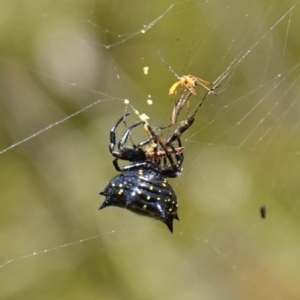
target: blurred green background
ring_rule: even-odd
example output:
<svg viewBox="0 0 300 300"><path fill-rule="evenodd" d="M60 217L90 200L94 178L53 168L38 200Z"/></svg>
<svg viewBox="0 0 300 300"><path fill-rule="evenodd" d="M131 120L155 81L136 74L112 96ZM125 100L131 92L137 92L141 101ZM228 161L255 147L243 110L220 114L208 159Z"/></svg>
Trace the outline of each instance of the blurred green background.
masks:
<svg viewBox="0 0 300 300"><path fill-rule="evenodd" d="M0 65L1 69L0 110L0 177L1 192L0 233L0 299L7 299L247 299L300 299L299 184L300 175L299 76L299 1L231 1L227 0L191 1L82 1L31 1L2 1L0 5ZM134 108L149 115L151 125L158 126L169 121L173 104L168 95L169 88L177 80L157 55L159 48L165 59L179 75L190 74L212 81L219 76L236 57L240 62L231 74L228 87L216 97L209 96L191 128L182 136L186 152L182 177L170 181L180 201L179 213L180 222L175 221L173 236L161 222L137 216L119 208L97 209L104 199L98 193L116 173L108 149L108 136L110 128L125 111L124 99L129 99ZM143 131L135 130L133 137L135 143L145 138ZM267 219L260 219L259 208L264 203L267 208ZM132 112L128 125L139 119ZM205 93L198 87L198 102ZM149 75L142 74L144 66L149 66ZM155 102L151 107L145 101L150 97ZM173 128L163 134L171 134Z"/></svg>

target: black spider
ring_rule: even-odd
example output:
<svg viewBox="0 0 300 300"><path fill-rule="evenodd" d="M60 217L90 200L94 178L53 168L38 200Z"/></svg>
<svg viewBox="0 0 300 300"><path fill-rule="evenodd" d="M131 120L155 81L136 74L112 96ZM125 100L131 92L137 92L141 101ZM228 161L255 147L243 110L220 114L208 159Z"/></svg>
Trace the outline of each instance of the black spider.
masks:
<svg viewBox="0 0 300 300"><path fill-rule="evenodd" d="M149 124L143 121L139 121L126 129L118 144L118 150L115 150L116 140L116 136L115 131L117 127L129 114L129 112L119 119L115 125L110 129L110 141L109 150L115 158L113 164L116 170L123 173L112 179L100 194L106 197L99 209L102 209L108 206L115 206L127 209L138 214L157 219L165 223L171 232L173 231L173 219L179 220L177 212L178 207L178 203L176 195L174 191L167 181L167 177L175 178L181 174L181 167L183 160L183 149L179 135L172 139L172 143L165 144L160 139L153 131ZM143 124L149 136L148 139L132 147L124 146L133 128ZM117 164L119 159L131 162L131 164L121 167ZM179 147L175 148L173 144L176 139ZM171 156L175 155L175 160Z"/></svg>

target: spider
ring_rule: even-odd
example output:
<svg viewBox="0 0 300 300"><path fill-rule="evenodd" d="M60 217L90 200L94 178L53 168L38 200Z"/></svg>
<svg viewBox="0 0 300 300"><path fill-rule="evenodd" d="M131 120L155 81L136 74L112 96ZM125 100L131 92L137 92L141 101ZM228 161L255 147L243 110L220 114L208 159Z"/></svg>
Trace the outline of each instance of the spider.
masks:
<svg viewBox="0 0 300 300"><path fill-rule="evenodd" d="M168 177L172 178L177 177L181 174L181 168L183 161L183 153L184 147L181 146L180 135L178 135L172 139L172 143L163 143L159 136L155 134L149 124L145 121L139 121L128 127L123 134L117 145L118 150L115 150L116 142L116 128L130 113L125 113L110 130L110 138L109 151L114 156L113 165L121 174L114 177L99 194L106 197L99 210L109 206L115 206L127 209L135 213L157 219L165 223L170 231L173 232L173 219L179 220L177 212L178 208L178 204L177 197L172 187L167 181ZM124 146L133 129L139 125L143 125L149 137L149 138L132 147ZM118 160L125 160L130 162L130 165L119 166ZM179 143L177 149L173 145L176 140ZM175 159L171 156L174 155Z"/></svg>

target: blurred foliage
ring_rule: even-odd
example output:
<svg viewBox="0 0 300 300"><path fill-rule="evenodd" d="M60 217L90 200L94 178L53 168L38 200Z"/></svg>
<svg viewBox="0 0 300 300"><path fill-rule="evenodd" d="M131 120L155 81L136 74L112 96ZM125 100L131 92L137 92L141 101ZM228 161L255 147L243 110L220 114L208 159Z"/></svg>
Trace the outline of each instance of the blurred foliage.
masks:
<svg viewBox="0 0 300 300"><path fill-rule="evenodd" d="M242 299L299 299L299 203L299 37L299 9L297 1L244 1L233 3L229 1L96 1L37 1L3 1L0 5L0 51L1 83L0 96L1 194L0 299L7 299ZM158 126L169 121L173 104L168 95L169 88L177 80L157 55L158 49L177 74L192 74L208 80L215 80L237 56L242 61L230 79L230 86L218 96L207 99L194 124L184 136L185 154L184 171L181 177L171 181L180 201L179 222L175 222L174 235L170 234L162 223L136 216L124 210L112 208L99 212L98 208L103 198L97 194L115 174L107 147L110 128L125 111L124 99L128 99L136 109L149 115L151 124ZM267 209L267 219L261 220L258 210L263 203ZM133 141L143 140L144 132L136 130ZM155 104L150 107L145 103L150 94ZM149 75L143 75L143 66L149 66ZM127 123L135 122L137 118L133 113ZM97 101L96 105L76 114ZM199 99L204 95L198 88Z"/></svg>

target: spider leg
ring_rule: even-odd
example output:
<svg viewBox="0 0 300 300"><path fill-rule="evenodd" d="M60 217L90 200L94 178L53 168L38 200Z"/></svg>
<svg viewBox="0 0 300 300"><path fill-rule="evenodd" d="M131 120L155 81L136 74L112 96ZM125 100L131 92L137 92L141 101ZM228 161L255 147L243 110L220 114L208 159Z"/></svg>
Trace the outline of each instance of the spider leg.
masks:
<svg viewBox="0 0 300 300"><path fill-rule="evenodd" d="M206 93L202 99L195 108L191 115L188 116L185 120L181 121L179 126L169 138L167 139L166 144L173 144L174 142L175 141L180 138L180 137L193 123L195 119L195 116L199 109L203 104L208 95L214 91L212 90L211 90L207 92Z"/></svg>
<svg viewBox="0 0 300 300"><path fill-rule="evenodd" d="M132 161L136 158L137 152L140 158L141 157L146 158L145 154L141 148L137 148L137 145L132 148L128 147L123 147L126 142L133 128L134 128L143 123L143 121L140 121L135 123L126 129L123 135L118 144L118 147L119 151L111 150L111 154L116 158L112 161L114 166L117 171L122 172L126 171L127 169L126 167L120 167L118 164L118 160L121 159ZM130 169L130 166L127 168Z"/></svg>
<svg viewBox="0 0 300 300"><path fill-rule="evenodd" d="M136 146L131 135L129 137L132 145L135 149L136 147ZM125 128L128 128L128 126L125 120L123 120L123 122L125 126Z"/></svg>
<svg viewBox="0 0 300 300"><path fill-rule="evenodd" d="M171 166L165 166L162 171L162 174L165 176L173 178L177 177L181 174L182 170L181 166L182 166L183 161L184 157L183 153L176 150L174 146L171 144L169 144L168 147L170 147L172 149L172 153L176 154L175 155L176 161L177 164L175 169ZM179 137L177 139L179 147L181 147L181 141ZM164 158L164 164L166 165L166 161Z"/></svg>
<svg viewBox="0 0 300 300"><path fill-rule="evenodd" d="M154 134L154 136L148 131L150 138L147 139L132 147L128 147L124 146L126 143L133 129L138 126L146 122L142 121L137 122L130 126L126 129L118 143L118 150L114 150L116 142L115 130L117 126L121 123L128 114L120 118L116 124L111 130L111 142L109 148L110 152L115 158L113 161L113 165L117 171L122 172L138 167L145 166L152 169L157 170L157 163L151 163L148 161L144 162L139 162L139 160L146 160L147 157L142 147L148 144L156 138ZM127 160L131 162L137 162L128 166L120 167L118 163L119 159L123 160Z"/></svg>
<svg viewBox="0 0 300 300"><path fill-rule="evenodd" d="M175 156L177 163L178 168L181 168L183 161L184 157L183 153L176 150L172 144L168 144L173 151L174 154L175 152ZM183 147L182 146L181 140L179 136L177 139L177 140L179 148Z"/></svg>
<svg viewBox="0 0 300 300"><path fill-rule="evenodd" d="M118 152L122 150L130 135L133 128L145 123L144 121L140 121L135 123L127 128L123 134L119 142L118 141L118 146L119 151L114 151L114 149L116 142L116 138L115 131L117 127L130 113L126 113L125 115L121 117L118 121L112 128L110 132L110 142L109 149L113 156L119 156L120 152ZM155 139L155 136L153 136L148 139L139 143L140 144L134 145L132 146L135 148L141 148Z"/></svg>
<svg viewBox="0 0 300 300"><path fill-rule="evenodd" d="M118 159L120 158L116 157L113 161L113 164L116 170L116 171L121 172L122 172L122 166L121 168L118 164Z"/></svg>
<svg viewBox="0 0 300 300"><path fill-rule="evenodd" d="M155 140L155 136L148 138L147 140L143 141L136 145L136 148L140 148L150 143L150 142Z"/></svg>
<svg viewBox="0 0 300 300"><path fill-rule="evenodd" d="M178 127L170 137L169 136L166 142L167 145L172 145L175 141L179 139L182 134L193 124L194 120L194 116L191 116L186 119L180 122L180 124Z"/></svg>
<svg viewBox="0 0 300 300"><path fill-rule="evenodd" d="M124 167L120 167L118 164L118 160L121 159L132 161L137 157L146 158L146 157L142 149L137 149L137 146L134 145L133 148L128 147L124 147L124 145L129 137L132 130L134 128L143 123L143 121L140 121L135 123L126 129L123 135L118 143L118 151L114 150L116 142L116 136L115 131L117 127L129 114L130 113L127 113L123 116L122 116L112 128L110 132L110 142L109 149L111 153L115 158L113 161L114 166L117 171L122 172L125 170Z"/></svg>
<svg viewBox="0 0 300 300"><path fill-rule="evenodd" d="M214 93L212 94L216 95L214 92L214 90L211 90L207 92L206 93L202 99L195 108L193 112L188 118L190 118L194 119L195 116L199 109L200 108L201 108L205 100L209 94Z"/></svg>
<svg viewBox="0 0 300 300"><path fill-rule="evenodd" d="M123 115L111 129L110 132L110 139L109 150L112 154L114 151L114 150L116 142L116 136L115 131L118 126L130 113L125 113L127 114Z"/></svg>
<svg viewBox="0 0 300 300"><path fill-rule="evenodd" d="M118 149L121 150L122 150L122 149L128 138L133 128L134 128L144 123L144 121L139 121L128 127L125 131L118 144Z"/></svg>
<svg viewBox="0 0 300 300"><path fill-rule="evenodd" d="M168 173L168 177L177 177L180 173L181 170L179 170L178 166L174 161L171 154L168 150L166 144L170 146L173 152L176 153L176 151L173 146L168 143L164 144L161 140L160 137L155 134L150 126L151 125L147 125L148 129L152 136L155 136L157 141L161 147L164 151L167 158L170 163L171 166L174 174L174 176L170 176L172 175Z"/></svg>
<svg viewBox="0 0 300 300"><path fill-rule="evenodd" d="M159 170L158 169L158 167L156 165L149 162L145 162L135 163L131 165L128 165L120 167L118 164L118 158L116 158L113 162L113 164L116 170L120 172L123 172L142 167L146 169L151 169L155 171Z"/></svg>
<svg viewBox="0 0 300 300"><path fill-rule="evenodd" d="M121 152L124 148L124 145L126 142L131 133L132 129L142 124L146 124L145 123L144 121L139 121L132 125L127 128L124 133L118 144L118 147ZM141 142L136 145L134 145L134 148L138 150L136 151L141 151L143 154L144 152L141 148L146 145L155 140L156 138L155 134L153 137L152 133L148 132L146 133L148 133L150 137L147 139ZM126 151L129 151L130 148L127 148L126 146ZM147 128L148 128L147 124L146 127Z"/></svg>

